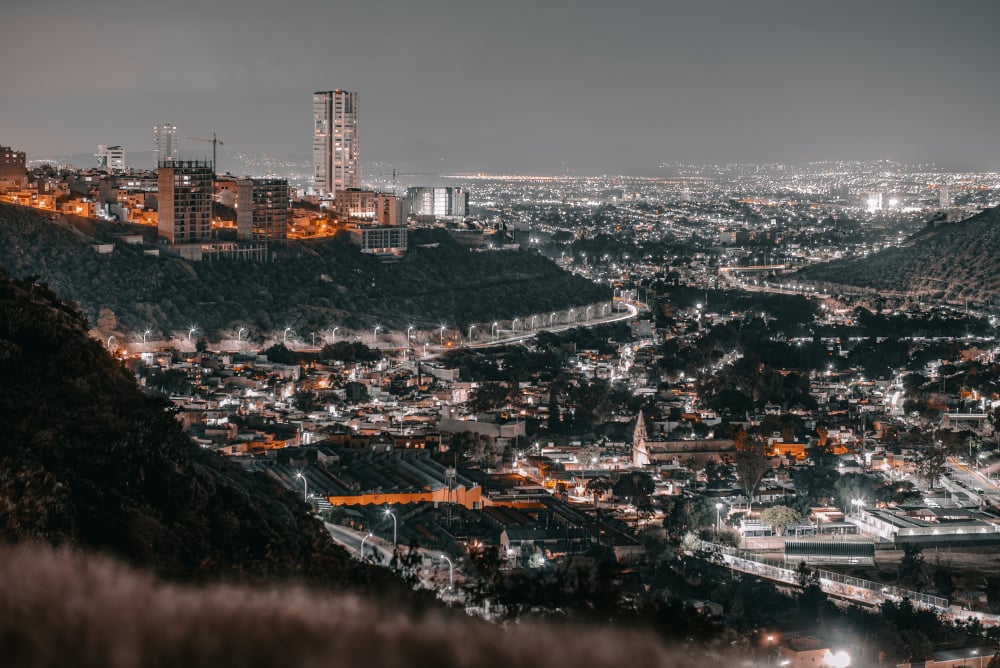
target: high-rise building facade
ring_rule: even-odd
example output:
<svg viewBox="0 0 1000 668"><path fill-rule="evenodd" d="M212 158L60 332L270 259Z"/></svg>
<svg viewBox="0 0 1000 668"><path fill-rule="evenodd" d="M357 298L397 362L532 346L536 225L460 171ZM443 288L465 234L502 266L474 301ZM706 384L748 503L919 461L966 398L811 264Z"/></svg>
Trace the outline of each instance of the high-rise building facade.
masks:
<svg viewBox="0 0 1000 668"><path fill-rule="evenodd" d="M410 203L410 214L418 217L437 218L463 217L468 215L468 200L467 193L464 189L456 187L410 187L406 193Z"/></svg>
<svg viewBox="0 0 1000 668"><path fill-rule="evenodd" d="M17 151L10 147L0 146L0 191L21 188L25 180L26 174L26 156L25 152Z"/></svg>
<svg viewBox="0 0 1000 668"><path fill-rule="evenodd" d="M98 150L95 156L98 160L98 168L108 172L120 172L125 171L126 167L125 161L126 157L126 152L123 146L118 145L114 146L99 145Z"/></svg>
<svg viewBox="0 0 1000 668"><path fill-rule="evenodd" d="M238 181L237 190L237 236L240 241L277 241L287 239L287 231L289 208L289 190L287 178L245 178Z"/></svg>
<svg viewBox="0 0 1000 668"><path fill-rule="evenodd" d="M336 194L349 188L359 188L360 176L358 133L358 94L341 90L315 92L313 100L313 134L314 187L324 193Z"/></svg>
<svg viewBox="0 0 1000 668"><path fill-rule="evenodd" d="M170 124L164 124L153 127L154 161L157 166L166 161L171 161L179 159L177 137L177 127Z"/></svg>
<svg viewBox="0 0 1000 668"><path fill-rule="evenodd" d="M213 191L213 167L208 161L189 161L173 160L161 162L158 167L158 233L172 244L193 243L210 240Z"/></svg>

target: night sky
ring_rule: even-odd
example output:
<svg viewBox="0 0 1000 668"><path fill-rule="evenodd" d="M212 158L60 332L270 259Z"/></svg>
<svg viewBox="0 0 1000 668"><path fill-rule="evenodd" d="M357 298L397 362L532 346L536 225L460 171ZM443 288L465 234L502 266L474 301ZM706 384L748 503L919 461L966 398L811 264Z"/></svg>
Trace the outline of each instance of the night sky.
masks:
<svg viewBox="0 0 1000 668"><path fill-rule="evenodd" d="M931 162L958 168L1000 170L1000 38L1000 1L778 1L504 0L224 1L4 0L0 18L0 143L41 155L94 152L97 144L122 144L130 151L150 151L152 125L173 122L182 136L219 134L227 150L311 156L311 94L340 87L360 93L360 141L363 163L381 161L402 171L656 174L660 162L797 162L838 159ZM182 150L206 150L182 139Z"/></svg>

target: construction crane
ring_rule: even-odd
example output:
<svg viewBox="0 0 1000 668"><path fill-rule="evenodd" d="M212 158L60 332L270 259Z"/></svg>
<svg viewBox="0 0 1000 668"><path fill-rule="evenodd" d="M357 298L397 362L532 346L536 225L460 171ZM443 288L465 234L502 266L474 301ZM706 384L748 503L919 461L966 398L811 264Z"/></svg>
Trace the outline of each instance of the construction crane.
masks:
<svg viewBox="0 0 1000 668"><path fill-rule="evenodd" d="M213 147L213 158L212 163L213 175L216 173L217 145L223 145L223 141L217 139L216 135L213 131L211 139L188 136L187 139L211 143Z"/></svg>
<svg viewBox="0 0 1000 668"><path fill-rule="evenodd" d="M380 173L379 176L382 177L392 175L392 186L394 191L396 188L398 175L408 176L415 175L430 175L437 176L437 173L416 172L412 173L398 173L394 168L391 173Z"/></svg>

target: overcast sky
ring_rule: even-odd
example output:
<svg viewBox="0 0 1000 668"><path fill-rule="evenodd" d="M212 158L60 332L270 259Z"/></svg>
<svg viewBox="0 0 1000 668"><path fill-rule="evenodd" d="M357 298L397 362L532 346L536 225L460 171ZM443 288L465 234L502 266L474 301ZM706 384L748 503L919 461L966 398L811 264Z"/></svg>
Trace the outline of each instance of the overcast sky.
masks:
<svg viewBox="0 0 1000 668"><path fill-rule="evenodd" d="M360 93L360 143L363 162L381 161L404 171L481 171L655 174L660 162L797 162L834 159L892 159L1000 171L1000 1L861 1L475 0L147 1L4 0L0 27L0 142L35 155L93 152L98 144L123 144L129 151L149 151L153 124L174 122L182 135L219 136L229 150L311 155L311 93L339 87Z"/></svg>

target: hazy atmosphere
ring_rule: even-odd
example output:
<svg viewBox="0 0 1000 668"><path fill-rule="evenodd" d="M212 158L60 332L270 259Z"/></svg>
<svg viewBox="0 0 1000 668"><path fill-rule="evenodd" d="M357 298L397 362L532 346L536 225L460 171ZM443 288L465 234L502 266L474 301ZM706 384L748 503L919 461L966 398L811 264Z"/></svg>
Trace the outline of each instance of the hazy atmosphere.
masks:
<svg viewBox="0 0 1000 668"><path fill-rule="evenodd" d="M472 3L447 0L344 2L173 2L169 5L101 0L82 6L74 2L7 0L0 28L1 138L35 157L92 152L98 143L124 145L130 152L149 151L153 124L176 123L180 136L219 134L228 150L309 156L311 93L336 87L359 92L364 118L359 133L365 163L380 162L414 171L655 174L662 162L863 160L886 158L972 169L1000 169L1000 143L996 131L1000 100L995 71L1000 51L995 35L1000 13L997 2L641 2L536 2Z"/></svg>

